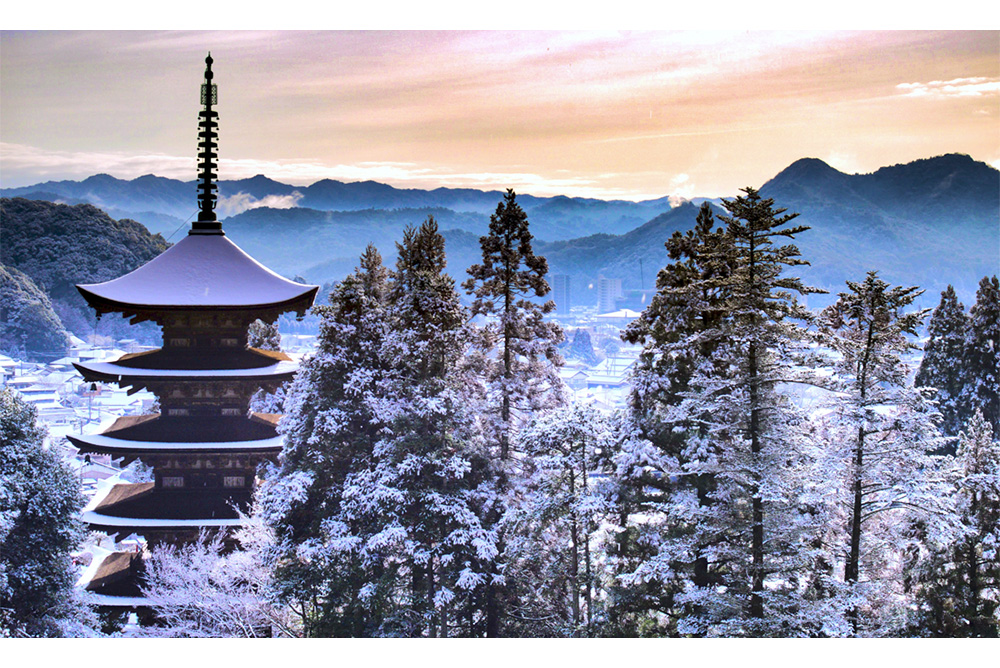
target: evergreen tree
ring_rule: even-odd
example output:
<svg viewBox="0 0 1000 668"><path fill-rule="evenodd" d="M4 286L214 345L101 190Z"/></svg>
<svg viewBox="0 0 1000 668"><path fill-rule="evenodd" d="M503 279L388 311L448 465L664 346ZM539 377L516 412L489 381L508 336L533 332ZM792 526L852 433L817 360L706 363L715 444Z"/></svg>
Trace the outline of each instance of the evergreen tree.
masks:
<svg viewBox="0 0 1000 668"><path fill-rule="evenodd" d="M364 518L355 515L346 500L358 491L356 480L370 469L384 423L379 422L382 382L389 369L381 354L387 331L386 308L388 274L376 249L370 245L361 258L360 267L335 287L328 306L315 307L322 321L316 354L304 362L290 389L285 402L286 415L280 426L285 438L279 471L267 478L262 493L262 514L275 530L277 545L283 556L277 565L276 582L288 600L304 607L304 633L308 636L362 636L374 634L390 611L388 598L392 575L382 571L382 554L369 552L361 537L373 531Z"/></svg>
<svg viewBox="0 0 1000 668"><path fill-rule="evenodd" d="M248 334L248 347L264 350L277 351L281 349L281 340L279 331L277 325L273 323L267 323L259 319L249 325Z"/></svg>
<svg viewBox="0 0 1000 668"><path fill-rule="evenodd" d="M941 294L940 304L931 315L928 327L928 340L924 348L924 355L914 382L915 386L935 388L939 409L942 415L941 430L945 435L956 436L961 428L963 422L960 401L966 377L965 361L969 322L964 307L958 300L953 288L950 284Z"/></svg>
<svg viewBox="0 0 1000 668"><path fill-rule="evenodd" d="M2 389L0 393L0 636L56 636L93 634L97 619L85 609L73 587L74 579L70 553L83 537L83 527L76 518L83 504L78 482L70 470L49 450L43 447L44 433L36 424L37 410L10 390Z"/></svg>
<svg viewBox="0 0 1000 668"><path fill-rule="evenodd" d="M595 353L589 332L583 328L578 328L574 334L572 342L566 354L567 358L579 360L588 366L594 366L600 361Z"/></svg>
<svg viewBox="0 0 1000 668"><path fill-rule="evenodd" d="M1000 624L1000 465L1000 442L994 438L993 430L978 408L960 435L954 477L951 521L942 528L942 522L918 525L919 552L912 560L908 583L913 591L917 605L910 632L916 635L944 637L997 637Z"/></svg>
<svg viewBox="0 0 1000 668"><path fill-rule="evenodd" d="M785 227L798 214L786 214L749 187L744 195L723 203L725 229L713 233L708 209L703 210L692 234L675 236L668 245L676 262L658 276L658 293L640 322L625 334L629 340L644 342L645 351L637 375L633 410L651 440L630 439L619 460L620 476L642 478L659 471L661 493L651 501L660 519L658 532L644 541L655 546L655 554L621 579L634 587L653 581L674 584L671 597L680 612L677 632L696 634L784 635L798 632L802 612L798 577L809 555L806 544L811 527L797 505L806 460L799 426L802 420L777 385L789 380L793 355L806 333L791 321L810 318L792 294L814 292L796 278L782 275L787 268L803 264L794 245L775 246L775 237L793 238L808 227Z"/></svg>
<svg viewBox="0 0 1000 668"><path fill-rule="evenodd" d="M686 233L676 232L665 244L671 262L657 276L657 292L643 313L622 334L623 340L644 345L633 371L630 415L621 422L616 499L619 532L610 552L619 578L612 586L611 623L617 634L628 634L640 626L650 633L676 632L676 619L690 612L673 600L689 580L699 587L707 587L718 579L718 564L710 569L708 559L696 544L685 547L695 557L684 562L672 558L668 541L690 541L695 522L671 516L669 498L693 494L701 507L711 506L714 481L710 474L672 475L691 463L685 456L685 447L694 424L677 412L690 386L691 377L699 360L711 360L722 342L721 323L734 259L732 241L723 228L716 229L710 203L703 203L693 228ZM728 364L721 357L715 373L728 374ZM655 520L631 524L627 517L634 515ZM650 568L655 562L664 565L654 574Z"/></svg>
<svg viewBox="0 0 1000 668"><path fill-rule="evenodd" d="M598 534L603 506L601 490L596 485L597 476L607 473L612 441L609 420L592 408L577 404L548 412L533 419L519 434L519 450L525 454L524 466L529 471L523 486L524 503L519 507L521 532L511 539L510 553L515 556L510 567L512 587L516 588L515 607L507 613L517 636L591 636L596 634L603 584L597 555L591 546Z"/></svg>
<svg viewBox="0 0 1000 668"><path fill-rule="evenodd" d="M892 287L877 277L877 272L869 272L863 283L847 282L849 290L821 314L820 328L830 349L837 354L830 389L834 390L833 420L828 432L829 443L819 463L817 480L822 481L821 496L833 502L829 521L828 548L837 563L843 562L843 585L826 582L833 603L825 627L827 633L876 634L884 632L879 613L880 602L891 596L884 589L899 578L887 565L902 540L900 517L921 518L939 512L944 491L936 480L937 463L927 454L942 444L935 423L939 416L925 393L908 385L909 367L902 357L917 347L911 339L928 311L905 311L922 292L917 288Z"/></svg>
<svg viewBox="0 0 1000 668"><path fill-rule="evenodd" d="M281 344L280 334L276 324L270 324L258 319L249 325L247 347L280 352ZM284 413L283 406L286 393L286 384L282 383L274 392L268 392L263 389L257 390L251 398L249 407L252 412L268 414L280 414Z"/></svg>
<svg viewBox="0 0 1000 668"><path fill-rule="evenodd" d="M532 299L544 297L551 291L545 279L548 269L546 258L534 255L527 216L517 203L514 191L510 189L490 220L489 234L480 238L483 262L468 268L469 277L462 287L474 297L470 315L486 317L484 344L496 356L485 363L486 380L497 405L490 410L497 415L493 426L501 460L508 459L512 430L536 411L559 402L561 385L554 368L562 363L555 346L564 338L559 324L544 321L544 315L555 310L554 302L537 303Z"/></svg>
<svg viewBox="0 0 1000 668"><path fill-rule="evenodd" d="M945 637L998 637L1000 602L1000 440L995 439L992 428L978 409L960 434L954 478L953 523L942 531L934 525L920 527L924 550L911 574L911 583L918 606L911 632L919 635Z"/></svg>
<svg viewBox="0 0 1000 668"><path fill-rule="evenodd" d="M534 254L527 216L517 203L514 191L509 189L490 220L489 234L480 238L483 262L468 268L469 277L462 287L474 297L470 315L485 317L485 323L477 341L479 366L486 388L485 410L487 437L499 466L498 471L496 502L484 518L488 529L498 531L499 550L503 552L502 520L509 495L509 472L512 437L516 429L531 416L562 401L562 384L555 370L561 361L556 347L563 337L559 324L544 321L544 315L553 311L556 305L550 300L541 305L532 300L545 296L551 290L545 279L548 267L545 258ZM501 555L487 580L486 635L496 638L501 632L503 583Z"/></svg>
<svg viewBox="0 0 1000 668"><path fill-rule="evenodd" d="M995 276L991 278L984 277L980 282L975 301L969 316L970 324L966 352L966 365L968 376L963 393L963 419L968 420L978 408L996 433L1000 433L1000 281Z"/></svg>
<svg viewBox="0 0 1000 668"><path fill-rule="evenodd" d="M378 528L367 540L370 544L387 546L387 560L396 564L396 612L384 622L379 634L417 636L480 635L484 584L497 552L495 534L484 527L481 519L494 494L491 463L480 437L476 416L476 384L463 363L465 350L473 333L451 277L447 276L444 240L431 217L419 229L407 228L402 244L397 244L398 260L389 291L387 314L391 329L385 340L383 356L390 369L378 420L388 427L375 452L375 463L358 487L362 491L352 502L358 515L368 515Z"/></svg>

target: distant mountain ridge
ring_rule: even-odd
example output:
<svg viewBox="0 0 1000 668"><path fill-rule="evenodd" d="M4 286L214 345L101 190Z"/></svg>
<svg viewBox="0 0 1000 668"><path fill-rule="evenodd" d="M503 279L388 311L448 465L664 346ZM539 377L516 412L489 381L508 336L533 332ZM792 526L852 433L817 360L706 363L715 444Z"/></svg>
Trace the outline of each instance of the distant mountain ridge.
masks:
<svg viewBox="0 0 1000 668"><path fill-rule="evenodd" d="M404 189L373 181L347 182L325 179L304 187L291 186L260 175L248 179L219 181L220 217L226 219L227 199L241 200L248 195L256 205L267 198L288 198L288 206L319 211L345 211L412 209L448 209L457 213L469 213L489 217L505 194L501 190L486 191L464 188ZM197 212L195 180L187 182L150 175L124 181L102 173L80 181L51 181L24 187L0 189L0 196L52 201L70 204L89 203L105 210L115 217L135 219L147 225L151 231L168 234ZM543 198L519 193L518 202L533 218L537 236L544 239L567 239L597 232L624 233L671 207L668 197L638 203L622 200L605 200L559 196Z"/></svg>
<svg viewBox="0 0 1000 668"><path fill-rule="evenodd" d="M763 196L775 198L776 205L801 214L797 222L813 228L794 239L810 265L801 271L806 282L834 293L844 289L844 280L860 280L869 269L879 270L885 280L898 284L919 285L927 290L925 301L936 303L938 293L951 282L965 301L970 301L980 277L1000 273L1000 171L967 155L951 154L883 168L869 174L846 175L814 157L795 161L759 188ZM300 275L319 283L337 280L352 269L366 243L374 242L390 264L404 228L434 216L447 239L448 271L461 281L467 267L478 260L478 237L487 230L489 215L503 196L500 192L463 189L407 190L373 182L345 183L325 179L303 189L260 176L219 184L224 198L241 193L256 200L296 196L294 208L254 208L225 218L226 233L262 263L287 276ZM624 289L653 288L657 272L669 261L663 244L674 231L685 231L694 224L698 201L672 208L667 197L638 203L557 196L546 198L518 195L537 241L536 251L548 257L550 274L570 274L579 303L587 303L599 275L622 279ZM101 175L78 182L51 182L21 190L66 197L98 193L122 207L155 205L160 211L181 196L191 209L195 184L148 176L126 182ZM153 212L174 232L183 228L183 220ZM107 208L111 215L125 217L123 208Z"/></svg>

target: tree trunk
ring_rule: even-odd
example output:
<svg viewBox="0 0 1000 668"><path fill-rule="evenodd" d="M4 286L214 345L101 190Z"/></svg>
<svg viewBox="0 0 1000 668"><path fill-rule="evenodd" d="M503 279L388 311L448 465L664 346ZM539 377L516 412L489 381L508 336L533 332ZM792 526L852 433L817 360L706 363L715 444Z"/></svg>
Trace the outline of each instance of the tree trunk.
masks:
<svg viewBox="0 0 1000 668"><path fill-rule="evenodd" d="M763 504L760 493L760 474L756 467L752 474L751 501L752 499L752 584L750 608L750 616L762 619L764 615L762 594L764 589L764 555ZM758 368L756 343L751 341L749 353L750 393L751 416L750 428L752 460L755 464L759 462L761 450L760 436L759 407Z"/></svg>
<svg viewBox="0 0 1000 668"><path fill-rule="evenodd" d="M592 594L591 587L593 580L590 555L589 543L589 539L591 532L591 522L589 517L585 520L584 543L585 585L584 593L585 599L586 621L585 619L587 637L591 636L592 606ZM586 447L584 443L582 447L582 480L584 496L589 495L588 474L586 460Z"/></svg>
<svg viewBox="0 0 1000 668"><path fill-rule="evenodd" d="M579 583L578 577L579 573L578 554L579 556L578 537L578 523L575 509L570 511L571 531L571 550L572 550L570 567L571 577L571 602L574 631L580 626ZM570 473L570 495L571 500L575 501L575 477L571 468Z"/></svg>
<svg viewBox="0 0 1000 668"><path fill-rule="evenodd" d="M859 425L855 456L855 474L853 484L853 504L851 518L849 555L845 568L845 583L856 583L860 576L860 548L862 528L863 490L863 472L865 437L864 424ZM857 378L860 404L863 410L866 404L867 378L874 340L874 320L869 323L864 354L859 362ZM858 631L858 610L854 607L846 613L855 635Z"/></svg>

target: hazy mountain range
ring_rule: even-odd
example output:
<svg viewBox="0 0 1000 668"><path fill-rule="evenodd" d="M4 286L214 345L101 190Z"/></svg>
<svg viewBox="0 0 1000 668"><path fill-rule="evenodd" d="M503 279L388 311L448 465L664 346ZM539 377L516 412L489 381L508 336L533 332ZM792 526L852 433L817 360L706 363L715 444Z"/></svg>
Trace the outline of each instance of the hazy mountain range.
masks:
<svg viewBox="0 0 1000 668"><path fill-rule="evenodd" d="M219 182L219 216L224 219L257 209L298 209L296 221L307 220L304 211L345 212L444 209L486 225L505 192L442 188L432 190L402 189L371 181L347 183L326 179L305 187L295 187L259 175L248 179ZM25 187L0 189L0 195L73 204L88 203L100 207L116 218L130 218L142 223L153 232L169 235L197 212L195 180L187 182L149 175L126 181L100 173L81 181L51 181ZM517 200L529 215L537 237L550 240L569 239L597 232L624 233L671 207L669 196L643 202L520 195ZM325 222L341 220L340 216L312 216ZM358 218L349 216L342 219L349 225Z"/></svg>
<svg viewBox="0 0 1000 668"><path fill-rule="evenodd" d="M801 213L797 222L812 227L794 240L811 265L801 271L807 282L835 293L844 289L844 280L861 280L869 269L878 269L885 281L925 287L924 305L934 306L945 286L951 282L967 305L971 303L980 277L1000 272L1000 171L964 155L950 154L858 175L847 175L814 158L798 160L759 188L761 193L789 211ZM389 264L394 260L394 245L407 225L417 225L432 214L447 238L448 270L461 281L468 266L479 260L478 236L487 231L489 216L503 196L501 192L440 188L432 190L403 189L372 182L349 183L327 180L297 188L260 176L251 179L220 182L220 210L227 234L250 254L280 273L322 283L339 279L354 267L365 244L374 241ZM576 303L597 302L592 288L599 275L622 279L624 289L653 288L657 271L668 262L663 243L674 231L690 229L702 200L671 207L671 197L639 202L519 195L517 199L528 215L538 252L548 258L551 273L570 274ZM195 210L195 184L146 175L130 182L99 174L79 182L63 181L0 190L1 195L70 203L92 202L116 218L133 218L175 242ZM812 298L809 305L820 305L829 298Z"/></svg>

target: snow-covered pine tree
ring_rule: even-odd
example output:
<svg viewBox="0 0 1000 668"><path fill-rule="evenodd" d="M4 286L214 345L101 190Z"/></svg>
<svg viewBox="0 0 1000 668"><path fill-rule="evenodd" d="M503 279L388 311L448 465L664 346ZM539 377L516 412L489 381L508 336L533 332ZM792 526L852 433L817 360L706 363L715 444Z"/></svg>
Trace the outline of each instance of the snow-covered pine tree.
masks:
<svg viewBox="0 0 1000 668"><path fill-rule="evenodd" d="M921 526L921 554L909 575L917 607L910 630L913 635L943 637L997 637L1000 629L1000 495L1000 442L978 408L960 435L956 461L950 522L943 526L941 522Z"/></svg>
<svg viewBox="0 0 1000 668"><path fill-rule="evenodd" d="M899 614L890 603L899 592L890 591L901 579L895 567L907 524L942 512L945 493L938 461L928 454L944 444L935 424L939 416L926 390L912 387L907 380L911 369L903 357L917 347L912 339L928 311L905 311L922 292L916 287L892 287L870 271L863 283L847 282L849 290L822 312L818 323L826 346L834 352L831 409L826 430L827 444L820 458L816 475L821 496L829 505L826 545L829 565L843 566L842 581L834 571L822 579L827 615L821 630L824 634L875 635L891 632L889 617Z"/></svg>
<svg viewBox="0 0 1000 668"><path fill-rule="evenodd" d="M785 227L797 214L787 214L749 187L743 196L724 201L726 230L715 234L705 214L690 237L675 236L673 257L688 260L660 275L660 294L634 336L646 343L645 377L638 377L635 409L644 422L652 412L660 439L674 439L673 451L632 439L620 459L620 471L659 473L661 491L653 506L661 520L655 540L655 555L621 578L625 584L638 585L653 581L677 583L673 601L681 615L676 628L681 634L782 635L801 633L801 571L809 558L808 541L812 528L798 506L805 460L800 416L778 386L792 377L792 360L806 332L792 321L810 319L793 294L815 292L784 271L805 263L793 245L774 246L775 237L793 238L808 227Z"/></svg>
<svg viewBox="0 0 1000 668"><path fill-rule="evenodd" d="M969 326L969 320L963 305L959 302L952 286L948 285L941 295L941 301L932 314L928 326L928 340L924 347L924 356L913 383L918 387L930 387L936 390L935 398L942 416L941 431L948 436L956 436L963 425L963 412L960 405L962 392L966 379L965 357ZM953 446L949 451L954 452Z"/></svg>
<svg viewBox="0 0 1000 668"><path fill-rule="evenodd" d="M377 421L388 427L376 447L374 464L349 501L357 516L368 515L378 530L366 539L369 545L386 552L386 572L395 569L396 611L379 629L379 634L417 636L480 635L483 622L484 585L497 553L495 533L484 528L481 518L494 499L493 466L479 434L477 383L464 366L464 354L473 333L451 277L446 274L445 244L432 217L418 228L407 228L402 244L397 244L398 259L391 280L386 313L391 328L383 343L382 356L389 370Z"/></svg>
<svg viewBox="0 0 1000 668"><path fill-rule="evenodd" d="M508 189L506 196L490 219L489 234L480 238L483 262L470 267L463 288L474 297L470 315L486 317L483 340L490 356L485 363L486 381L490 389L490 412L494 414L493 437L499 447L499 460L508 460L513 429L537 412L562 403L561 382L555 370L562 363L556 347L564 337L558 323L545 321L543 316L555 310L554 302L537 303L534 299L542 298L551 291L545 278L549 267L545 258L534 254L528 220L512 189Z"/></svg>
<svg viewBox="0 0 1000 668"><path fill-rule="evenodd" d="M617 537L609 548L617 578L612 584L608 620L614 634L633 634L640 626L645 634L676 633L676 619L692 612L673 598L691 582L698 587L707 587L717 579L719 564L710 565L705 552L694 542L695 518L685 511L681 517L673 515L671 499L678 497L704 507L713 505L714 478L710 474L676 475L688 462L684 456L690 434L705 431L676 411L690 388L690 379L699 360L712 359L722 342L720 324L725 311L723 304L730 292L726 282L732 272L733 244L723 228L712 229L715 223L710 204L703 203L693 228L685 234L676 231L665 245L672 263L660 270L657 279L657 293L639 318L630 323L621 338L644 347L634 368L629 415L622 418L616 432L620 441L614 497L618 529ZM725 359L719 356L715 372L721 376L730 370ZM628 518L634 515L642 521L630 522Z"/></svg>
<svg viewBox="0 0 1000 668"><path fill-rule="evenodd" d="M966 347L966 369L968 374L963 393L963 419L968 420L978 408L996 433L1000 433L1000 284L996 275L991 278L984 277L979 284L975 303L969 313L969 335Z"/></svg>
<svg viewBox="0 0 1000 668"><path fill-rule="evenodd" d="M558 323L544 321L544 316L556 308L552 300L539 304L534 300L543 297L551 290L545 279L548 268L546 258L534 255L527 216L517 202L515 192L509 189L490 220L489 234L480 238L483 262L470 267L463 288L474 297L471 316L484 316L485 322L477 339L478 361L486 391L483 415L486 419L486 438L499 468L496 502L485 518L487 529L497 530L501 556L491 572L487 582L486 636L500 636L503 601L503 528L501 524L510 489L511 445L515 430L533 415L563 402L562 383L555 368L562 363L556 347L564 337Z"/></svg>
<svg viewBox="0 0 1000 668"><path fill-rule="evenodd" d="M44 431L36 425L37 410L10 389L0 389L0 636L27 637L94 635L98 622L93 613L86 609L73 585L75 577L69 553L78 546L85 532L77 517L83 503L78 480L53 452L43 447Z"/></svg>
<svg viewBox="0 0 1000 668"><path fill-rule="evenodd" d="M281 338L277 325L273 323L267 323L262 320L258 319L251 323L248 329L248 347L274 351L280 350L281 344Z"/></svg>
<svg viewBox="0 0 1000 668"><path fill-rule="evenodd" d="M600 361L594 349L590 334L585 328L578 328L574 333L572 341L567 351L565 356L570 359L575 359L589 366L595 365Z"/></svg>
<svg viewBox="0 0 1000 668"><path fill-rule="evenodd" d="M603 570L597 553L591 547L600 530L604 496L595 481L607 473L612 444L609 419L590 407L575 404L542 414L531 421L518 435L518 450L523 453L528 477L523 486L524 501L519 507L518 525L524 528L510 537L508 553L514 556L508 570L516 604L507 612L509 623L518 636L591 636L596 634L596 622L603 599Z"/></svg>
<svg viewBox="0 0 1000 668"><path fill-rule="evenodd" d="M378 529L364 524L370 518L356 516L344 501L358 492L357 480L371 468L376 447L386 426L379 421L384 379L390 369L382 356L388 326L386 312L388 273L377 250L370 244L360 259L360 267L333 288L329 305L314 308L322 320L316 354L305 361L290 388L285 403L286 414L279 427L286 438L278 470L267 476L261 494L261 513L275 531L277 547L283 555L277 564L276 581L288 600L304 607L304 631L306 636L362 636L374 634L391 611L391 574L384 573L382 554L369 554L363 538Z"/></svg>

